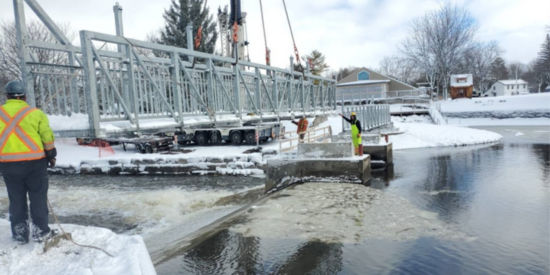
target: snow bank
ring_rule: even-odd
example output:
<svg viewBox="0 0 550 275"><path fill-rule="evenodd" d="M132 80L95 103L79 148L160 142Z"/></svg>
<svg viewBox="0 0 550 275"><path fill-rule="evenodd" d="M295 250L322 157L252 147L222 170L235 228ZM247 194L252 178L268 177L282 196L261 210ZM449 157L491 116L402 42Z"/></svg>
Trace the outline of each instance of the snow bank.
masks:
<svg viewBox="0 0 550 275"><path fill-rule="evenodd" d="M487 131L453 126L445 126L416 123L399 123L397 122L393 124L404 134L389 137L389 141L393 143L393 149L396 150L429 147L452 146L461 146L497 142L503 137L499 134Z"/></svg>
<svg viewBox="0 0 550 275"><path fill-rule="evenodd" d="M9 274L13 275L20 274L47 275L54 274L58 275L91 274L113 275L126 274L134 274L151 275L156 273L142 237L138 236L132 236L118 235L107 229L72 225L62 225L65 230L72 233L72 237L77 243L96 246L104 249L113 255L113 259L101 251L93 249L80 247L66 241L61 241L59 247L51 249L47 252L43 253L43 245L31 242L25 245L16 245L11 239L10 223L6 220L0 219L0 274ZM56 229L57 226L50 226Z"/></svg>
<svg viewBox="0 0 550 275"><path fill-rule="evenodd" d="M447 118L449 125L468 126L550 126L550 118L510 118L506 119L484 118L452 118Z"/></svg>
<svg viewBox="0 0 550 275"><path fill-rule="evenodd" d="M548 112L550 111L550 93L542 93L540 94L536 94L512 96L489 97L466 99L458 99L450 101L438 102L441 106L441 113L468 112L486 112L497 111L540 110Z"/></svg>

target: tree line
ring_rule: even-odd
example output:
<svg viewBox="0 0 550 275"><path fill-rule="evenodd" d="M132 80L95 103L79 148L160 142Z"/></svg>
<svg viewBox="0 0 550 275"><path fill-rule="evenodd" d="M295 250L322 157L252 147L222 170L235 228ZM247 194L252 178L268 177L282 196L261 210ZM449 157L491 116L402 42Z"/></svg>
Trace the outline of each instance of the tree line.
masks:
<svg viewBox="0 0 550 275"><path fill-rule="evenodd" d="M497 41L483 41L478 38L477 32L479 27L475 20L467 9L448 2L436 10L426 12L422 17L415 19L409 23L407 37L397 45L397 53L391 56L384 57L380 62L377 71L383 74L414 86L421 84L429 87L440 95L445 95L449 86L450 75L467 73L473 75L475 91L486 92L497 80L513 79L518 78L529 82L531 92L543 91L550 83L550 25L546 28L548 32L535 59L526 64L521 62L506 62L502 56L504 51ZM354 72L357 67L346 67L330 74L339 80Z"/></svg>

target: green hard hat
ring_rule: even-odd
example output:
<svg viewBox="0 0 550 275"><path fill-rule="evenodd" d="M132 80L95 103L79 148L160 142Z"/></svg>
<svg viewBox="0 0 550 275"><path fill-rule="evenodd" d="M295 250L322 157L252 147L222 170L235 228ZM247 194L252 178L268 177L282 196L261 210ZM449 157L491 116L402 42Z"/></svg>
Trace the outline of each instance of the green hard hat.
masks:
<svg viewBox="0 0 550 275"><path fill-rule="evenodd" d="M25 87L21 82L17 81L10 81L6 86L6 93L9 95L17 96L21 96L26 95L27 92Z"/></svg>

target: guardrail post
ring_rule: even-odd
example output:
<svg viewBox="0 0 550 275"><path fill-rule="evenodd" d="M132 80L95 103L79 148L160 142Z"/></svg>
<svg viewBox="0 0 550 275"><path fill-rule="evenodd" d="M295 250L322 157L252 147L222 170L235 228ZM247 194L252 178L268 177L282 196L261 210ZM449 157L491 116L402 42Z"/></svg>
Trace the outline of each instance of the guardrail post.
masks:
<svg viewBox="0 0 550 275"><path fill-rule="evenodd" d="M174 93L175 108L178 113L178 121L182 127L184 126L183 113L183 100L181 82L180 67L179 56L177 52L171 52L171 59L172 73L171 77L173 93ZM207 67L211 64L207 61Z"/></svg>
<svg viewBox="0 0 550 275"><path fill-rule="evenodd" d="M138 93L135 80L134 59L132 52L131 45L127 44L125 47L125 52L127 60L126 66L128 78L128 85L129 105L131 111L134 115L136 126L139 132L139 110Z"/></svg>
<svg viewBox="0 0 550 275"><path fill-rule="evenodd" d="M99 109L99 105L97 93L96 80L96 74L93 57L91 43L88 38L86 31L80 31L81 46L82 50L82 55L84 71L85 95L87 99L87 107L89 119L90 132L92 136L96 138L101 136L99 123L100 121Z"/></svg>
<svg viewBox="0 0 550 275"><path fill-rule="evenodd" d="M240 93L240 82L238 76L239 71L238 64L237 65L233 65L233 79L234 99L234 104L236 112L238 112L236 115L242 120L241 96ZM238 57L238 50L239 49L235 48L235 53L237 57L236 58Z"/></svg>
<svg viewBox="0 0 550 275"><path fill-rule="evenodd" d="M273 83L272 92L273 96L272 97L275 107L276 107L277 117L279 117L280 105L279 106L278 93L278 85L276 73L275 71L272 71L272 79Z"/></svg>
<svg viewBox="0 0 550 275"><path fill-rule="evenodd" d="M193 26L192 24L188 24L186 27L187 45L187 49L191 50L192 51L194 50L193 43ZM192 63L194 61L194 57L190 56L186 56L188 57L188 61Z"/></svg>
<svg viewBox="0 0 550 275"><path fill-rule="evenodd" d="M214 85L213 74L212 69L213 63L211 59L208 59L206 62L207 71L206 72L206 85L207 99L206 103L211 110L215 110L214 98L213 96L214 92L213 89ZM214 115L213 113L214 117L215 119L215 113Z"/></svg>
<svg viewBox="0 0 550 275"><path fill-rule="evenodd" d="M259 112L260 117L260 121L263 121L262 114L263 114L261 96L262 96L260 84L260 69L257 67L255 67L255 94L257 107L260 113Z"/></svg>
<svg viewBox="0 0 550 275"><path fill-rule="evenodd" d="M306 111L305 104L304 85L304 81L305 81L303 74L300 79L300 102L302 111L305 115Z"/></svg>
<svg viewBox="0 0 550 275"><path fill-rule="evenodd" d="M18 57L19 57L22 76L22 83L26 86L28 95L27 98L27 103L35 108L36 106L34 88L34 83L31 71L31 67L27 65L27 62L30 62L30 53L29 49L25 15L24 10L24 5L23 0L13 0L13 3L15 15L15 24L17 36L17 44L19 49L18 53Z"/></svg>
<svg viewBox="0 0 550 275"><path fill-rule="evenodd" d="M290 73L288 76L288 87L286 88L287 92L287 102L289 111L292 112L294 111L293 106L293 102L292 90L294 74L294 67L293 58L294 57L290 56Z"/></svg>
<svg viewBox="0 0 550 275"><path fill-rule="evenodd" d="M325 106L324 93L324 81L322 80L321 79L319 83L320 87L320 91L321 105L321 110L324 110Z"/></svg>

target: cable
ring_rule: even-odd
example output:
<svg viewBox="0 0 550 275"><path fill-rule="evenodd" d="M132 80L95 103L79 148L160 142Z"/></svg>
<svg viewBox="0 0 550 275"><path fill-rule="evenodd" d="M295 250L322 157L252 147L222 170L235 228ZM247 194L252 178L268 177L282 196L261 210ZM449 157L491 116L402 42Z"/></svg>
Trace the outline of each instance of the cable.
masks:
<svg viewBox="0 0 550 275"><path fill-rule="evenodd" d="M298 64L298 70L301 71L303 76L305 76L304 71L305 71L302 65L298 50L296 44L292 29L291 24L288 13L285 0L282 0L284 6L285 12L291 35L294 46L294 52L296 57L296 61Z"/></svg>
<svg viewBox="0 0 550 275"><path fill-rule="evenodd" d="M103 249L101 248L89 245L82 245L75 242L72 238L72 237L67 234L61 226L57 216L54 211L49 200L49 198L47 198L47 204L54 217L56 223L62 232L66 239L73 243L74 244L81 247L90 248L102 251L103 252L107 255L111 257L115 257L114 256ZM5 185L5 182L1 179L0 178L0 182L3 182Z"/></svg>
<svg viewBox="0 0 550 275"><path fill-rule="evenodd" d="M263 9L262 0L259 0L260 6L262 23L264 39L266 54L266 65L270 66L270 55L268 46L267 42L265 24L264 20L264 16Z"/></svg>
<svg viewBox="0 0 550 275"><path fill-rule="evenodd" d="M54 211L52 207L48 198L47 197L47 202L48 206L54 217L55 221L65 237L68 240L74 244L81 247L90 248L102 251L103 252L107 255L111 257L115 257L114 256L105 250L101 248L95 246L87 245L82 245L74 241L71 236L68 235L61 226L57 216Z"/></svg>

